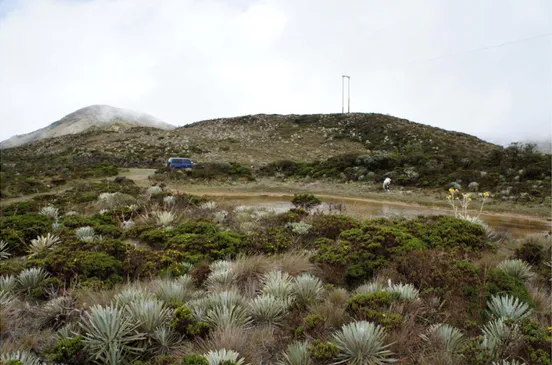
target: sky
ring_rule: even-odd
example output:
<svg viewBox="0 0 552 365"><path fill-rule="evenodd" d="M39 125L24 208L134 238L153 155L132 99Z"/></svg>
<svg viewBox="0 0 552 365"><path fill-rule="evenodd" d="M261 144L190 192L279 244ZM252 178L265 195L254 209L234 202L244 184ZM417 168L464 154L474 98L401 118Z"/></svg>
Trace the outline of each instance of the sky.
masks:
<svg viewBox="0 0 552 365"><path fill-rule="evenodd" d="M202 120L260 113L289 114L341 113L341 74L351 76L351 111L383 113L450 130L465 132L496 143L552 137L552 0L540 0L191 0L0 0L0 140L41 128L84 106L103 104L145 112L176 126Z"/></svg>

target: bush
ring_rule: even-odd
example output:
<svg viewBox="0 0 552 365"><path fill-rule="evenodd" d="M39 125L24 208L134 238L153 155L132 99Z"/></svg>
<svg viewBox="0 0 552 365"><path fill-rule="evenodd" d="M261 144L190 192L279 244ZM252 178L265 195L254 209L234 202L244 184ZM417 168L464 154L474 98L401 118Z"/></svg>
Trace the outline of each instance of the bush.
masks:
<svg viewBox="0 0 552 365"><path fill-rule="evenodd" d="M294 196L291 201L293 205L297 208L302 208L307 210L308 211L315 207L316 206L320 205L322 202L319 198L312 194L301 194L295 193Z"/></svg>
<svg viewBox="0 0 552 365"><path fill-rule="evenodd" d="M46 352L49 361L53 363L62 363L68 365L78 365L85 364L89 356L86 351L85 346L81 336L70 338L64 338L60 339L50 348Z"/></svg>
<svg viewBox="0 0 552 365"><path fill-rule="evenodd" d="M530 307L535 307L535 303L528 291L523 280L509 275L497 268L489 270L488 274L487 287L486 287L488 295L510 295L517 298L523 302L528 303Z"/></svg>
<svg viewBox="0 0 552 365"><path fill-rule="evenodd" d="M193 355L187 355L183 357L182 358L180 362L181 365L209 365L209 363L205 357L204 356L192 354Z"/></svg>
<svg viewBox="0 0 552 365"><path fill-rule="evenodd" d="M532 265L537 266L543 261L544 257L544 251L541 245L535 240L527 240L518 248L516 248L514 256L518 259L520 259Z"/></svg>
<svg viewBox="0 0 552 365"><path fill-rule="evenodd" d="M398 227L379 225L374 221L361 227L341 232L339 240L335 241L320 239L315 244L318 251L313 257L314 261L339 267L346 268L346 281L351 284L368 279L375 271L387 265L389 258L395 254L424 248L423 242Z"/></svg>
<svg viewBox="0 0 552 365"><path fill-rule="evenodd" d="M253 233L247 236L245 246L254 252L260 252L274 254L282 253L288 250L292 244L292 240L290 235L284 227L269 227L259 232Z"/></svg>
<svg viewBox="0 0 552 365"><path fill-rule="evenodd" d="M171 329L172 328L184 337L188 339L198 336L204 337L209 331L209 327L207 323L197 321L193 315L188 307L182 305L175 309L173 315L173 319L170 324Z"/></svg>
<svg viewBox="0 0 552 365"><path fill-rule="evenodd" d="M231 258L244 251L243 240L243 236L233 232L226 231L213 234L195 234L193 233L179 234L171 238L168 243L168 247L183 252L185 260L191 263L197 263L203 260L207 260L211 261L226 258Z"/></svg>
<svg viewBox="0 0 552 365"><path fill-rule="evenodd" d="M25 247L20 243L27 243L38 236L44 235L50 231L54 219L48 216L35 213L30 213L30 214L10 216L4 216L0 218L0 240L5 240L8 244L10 253L15 256L25 254Z"/></svg>
<svg viewBox="0 0 552 365"><path fill-rule="evenodd" d="M316 364L331 364L334 360L339 354L339 350L337 346L332 343L323 341L317 338L308 348L309 357L314 360Z"/></svg>
<svg viewBox="0 0 552 365"><path fill-rule="evenodd" d="M337 239L341 232L355 228L361 228L361 223L357 220L348 216L342 215L320 215L312 218L312 227L311 231L318 237L323 237L333 239Z"/></svg>

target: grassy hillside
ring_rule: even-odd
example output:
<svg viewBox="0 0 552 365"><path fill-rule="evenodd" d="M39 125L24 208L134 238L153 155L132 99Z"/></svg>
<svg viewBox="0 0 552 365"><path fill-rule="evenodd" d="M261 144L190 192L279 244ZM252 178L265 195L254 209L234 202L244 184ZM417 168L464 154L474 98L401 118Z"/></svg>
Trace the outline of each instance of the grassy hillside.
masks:
<svg viewBox="0 0 552 365"><path fill-rule="evenodd" d="M171 131L148 128L133 128L121 130L96 130L76 135L64 136L2 151L2 164L15 164L15 170L32 179L45 182L60 173L55 167L62 166L66 171L108 165L123 167L162 167L169 156L187 156L202 164L213 163L216 169L232 171L231 165L252 169L253 174L297 178L321 178L372 183L380 183L386 175L392 177L395 185L437 188L459 186L465 190L470 186L472 190L484 189L499 193L504 197L527 202L545 203L550 194L551 161L549 156L540 154L525 146L503 147L488 143L470 135L448 131L381 114L333 114L329 115L259 115L199 122ZM3 168L3 195L17 194L13 176Z"/></svg>

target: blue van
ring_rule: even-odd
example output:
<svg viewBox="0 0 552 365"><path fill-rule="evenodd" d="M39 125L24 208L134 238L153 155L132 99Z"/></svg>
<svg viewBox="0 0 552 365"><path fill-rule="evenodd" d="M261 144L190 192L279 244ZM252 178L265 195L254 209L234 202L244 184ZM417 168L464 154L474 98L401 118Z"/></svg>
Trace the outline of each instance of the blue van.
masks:
<svg viewBox="0 0 552 365"><path fill-rule="evenodd" d="M193 168L195 164L188 158L172 157L168 159L167 166L169 168L179 169L181 168L185 169L189 169Z"/></svg>

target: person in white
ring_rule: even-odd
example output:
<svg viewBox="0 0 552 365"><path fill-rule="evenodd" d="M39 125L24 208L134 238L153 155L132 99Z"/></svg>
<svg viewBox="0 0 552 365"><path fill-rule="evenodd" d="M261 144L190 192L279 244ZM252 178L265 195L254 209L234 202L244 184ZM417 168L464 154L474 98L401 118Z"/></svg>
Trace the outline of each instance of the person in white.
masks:
<svg viewBox="0 0 552 365"><path fill-rule="evenodd" d="M386 177L383 183L383 187L386 192L389 192L390 191L390 187L391 179L388 177Z"/></svg>

